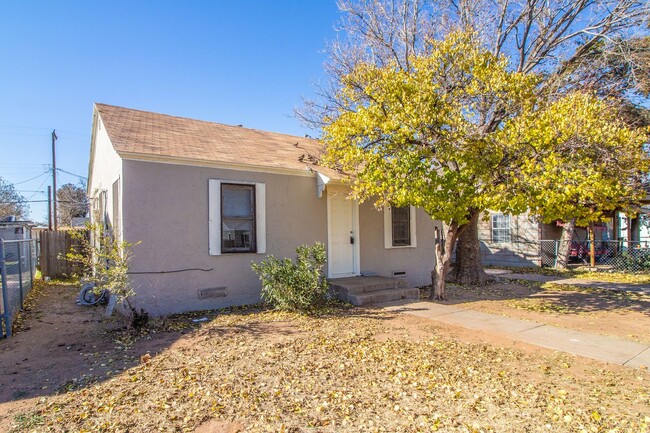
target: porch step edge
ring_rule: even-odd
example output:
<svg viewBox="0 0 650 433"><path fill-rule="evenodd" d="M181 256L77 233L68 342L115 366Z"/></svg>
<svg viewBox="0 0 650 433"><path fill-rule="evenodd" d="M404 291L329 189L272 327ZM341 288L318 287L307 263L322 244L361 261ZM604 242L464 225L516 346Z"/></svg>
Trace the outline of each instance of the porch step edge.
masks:
<svg viewBox="0 0 650 433"><path fill-rule="evenodd" d="M346 299L342 300L349 302L353 305L360 306L404 299L412 299L417 300L420 296L420 291L416 288L402 288L400 289L391 289L379 290L368 293L352 294L347 295Z"/></svg>
<svg viewBox="0 0 650 433"><path fill-rule="evenodd" d="M365 281L353 282L347 281L342 283L338 283L335 281L330 282L330 287L338 293L345 295L356 295L378 291L400 289L408 288L408 281L404 279L392 278L384 278L380 281L364 282Z"/></svg>

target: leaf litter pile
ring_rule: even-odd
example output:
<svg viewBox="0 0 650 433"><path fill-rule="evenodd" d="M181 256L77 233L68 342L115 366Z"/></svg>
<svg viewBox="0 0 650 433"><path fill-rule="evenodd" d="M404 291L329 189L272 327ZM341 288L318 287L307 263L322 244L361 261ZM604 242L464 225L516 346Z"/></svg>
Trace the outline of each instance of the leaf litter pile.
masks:
<svg viewBox="0 0 650 433"><path fill-rule="evenodd" d="M560 354L527 353L516 348L455 341L430 322L414 336L391 315L380 311L340 309L319 317L264 311L239 311L218 315L158 354L142 357L140 364L104 381L80 386L58 395L41 398L33 409L18 416L13 431L138 432L170 431L191 432L208 420L232 421L251 432L503 432L646 432L650 424L649 372L612 366Z"/></svg>

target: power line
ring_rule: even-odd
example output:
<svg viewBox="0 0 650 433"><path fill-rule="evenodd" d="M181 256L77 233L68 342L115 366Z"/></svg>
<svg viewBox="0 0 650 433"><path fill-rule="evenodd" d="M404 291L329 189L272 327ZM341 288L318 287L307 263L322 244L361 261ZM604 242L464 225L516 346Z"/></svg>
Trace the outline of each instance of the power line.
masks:
<svg viewBox="0 0 650 433"><path fill-rule="evenodd" d="M71 175L81 179L87 180L87 177L83 176L73 173L66 171L60 168L57 168L57 171Z"/></svg>
<svg viewBox="0 0 650 433"><path fill-rule="evenodd" d="M65 137L65 135L75 135L82 136L86 138L89 138L90 133L73 132L75 131L65 130L59 130L59 133L63 133Z"/></svg>
<svg viewBox="0 0 650 433"><path fill-rule="evenodd" d="M0 202L0 204L16 204L33 203L37 203L48 202L48 200L26 200L24 201L6 201Z"/></svg>
<svg viewBox="0 0 650 433"><path fill-rule="evenodd" d="M14 204L33 203L41 203L48 202L48 200L27 200L23 201L0 201L0 204ZM79 201L61 200L56 201L59 203L76 204L84 204L87 202L83 201Z"/></svg>
<svg viewBox="0 0 650 433"><path fill-rule="evenodd" d="M24 181L18 182L13 183L14 186L29 182L38 178L45 174L49 174L50 170L48 169L42 173L32 178L28 179Z"/></svg>
<svg viewBox="0 0 650 433"><path fill-rule="evenodd" d="M48 181L49 177L48 175L39 186L37 189L40 190L41 187ZM37 193L38 192L34 192L29 198L28 200L32 199Z"/></svg>

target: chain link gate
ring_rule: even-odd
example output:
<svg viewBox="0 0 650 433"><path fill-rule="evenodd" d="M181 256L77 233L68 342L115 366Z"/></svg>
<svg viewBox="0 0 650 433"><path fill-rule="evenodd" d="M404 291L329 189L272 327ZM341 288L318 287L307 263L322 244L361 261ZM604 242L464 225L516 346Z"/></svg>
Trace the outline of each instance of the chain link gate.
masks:
<svg viewBox="0 0 650 433"><path fill-rule="evenodd" d="M17 312L22 308L25 298L33 286L37 253L35 240L0 240L0 266L2 295L0 301L2 323L0 323L0 337L10 337L12 324Z"/></svg>

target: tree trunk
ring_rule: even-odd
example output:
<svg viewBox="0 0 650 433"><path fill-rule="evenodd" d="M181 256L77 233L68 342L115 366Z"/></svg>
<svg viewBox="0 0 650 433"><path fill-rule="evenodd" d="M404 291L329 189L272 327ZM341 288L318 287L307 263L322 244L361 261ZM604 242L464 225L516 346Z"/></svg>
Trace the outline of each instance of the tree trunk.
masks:
<svg viewBox="0 0 650 433"><path fill-rule="evenodd" d="M556 269L566 269L569 259L571 247L571 244L575 227L575 219L571 219L571 220L565 223L563 227L561 238L559 243L557 256L556 263Z"/></svg>
<svg viewBox="0 0 650 433"><path fill-rule="evenodd" d="M430 295L430 299L435 300L445 300L445 280L450 267L453 248L459 233L459 227L455 222L447 226L446 233L444 240L436 236L435 255L435 265L432 274L432 287Z"/></svg>
<svg viewBox="0 0 650 433"><path fill-rule="evenodd" d="M483 284L489 279L483 268L482 257L480 251L480 243L478 237L478 225L481 211L473 211L468 223L458 237L458 244L456 247L456 262L453 271L454 280L460 284L465 284L474 285Z"/></svg>

